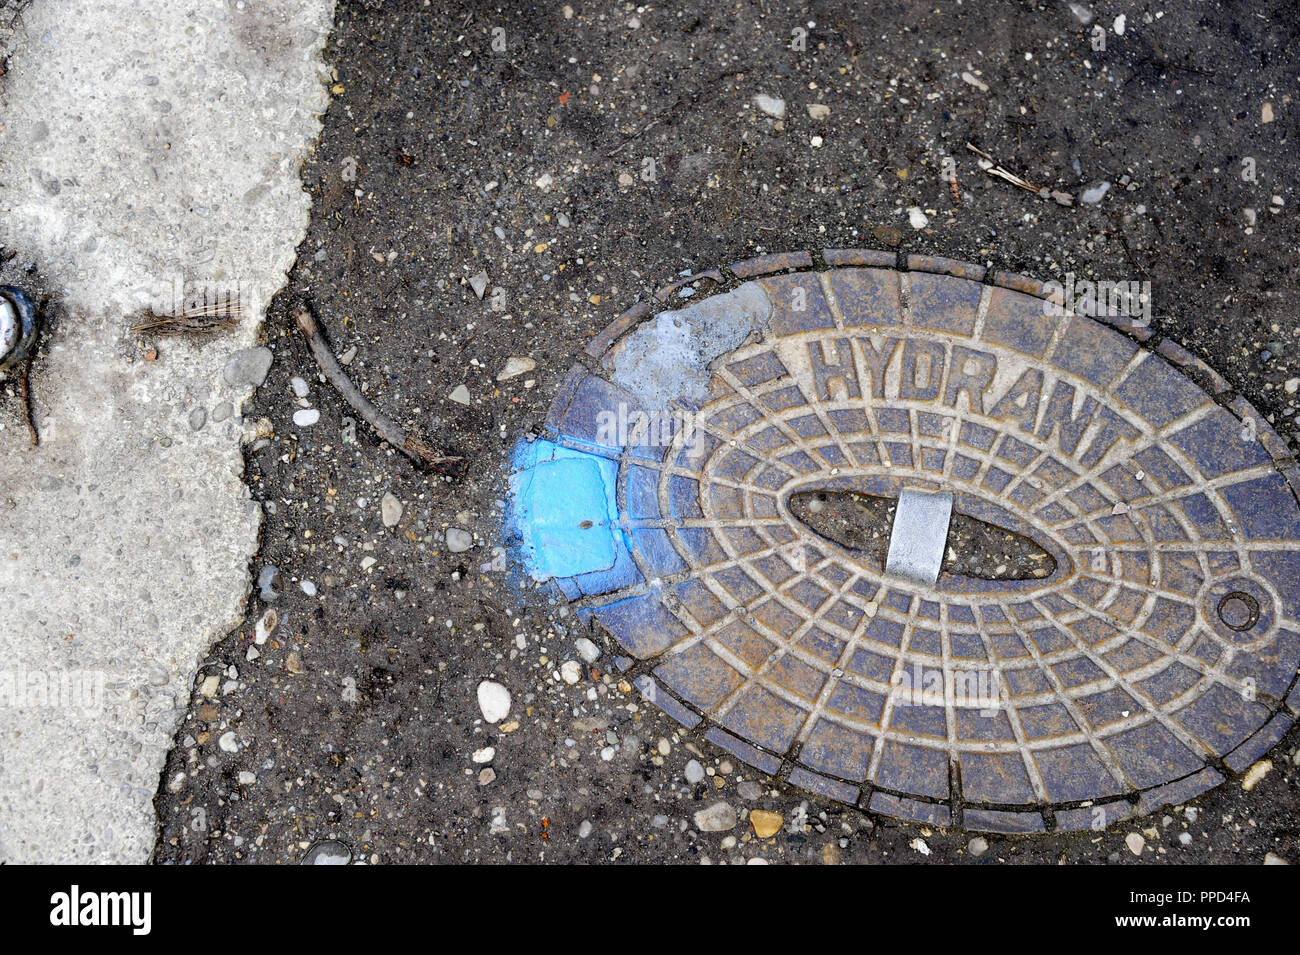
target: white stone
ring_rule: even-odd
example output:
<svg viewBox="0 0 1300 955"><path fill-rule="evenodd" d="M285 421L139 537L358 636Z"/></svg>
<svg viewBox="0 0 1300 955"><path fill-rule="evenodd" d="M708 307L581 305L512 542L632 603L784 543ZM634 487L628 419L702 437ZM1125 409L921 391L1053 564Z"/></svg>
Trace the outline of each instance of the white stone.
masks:
<svg viewBox="0 0 1300 955"><path fill-rule="evenodd" d="M560 666L560 673L562 678L566 684L573 685L579 682L582 677L582 670L581 666L577 661L571 660L567 660Z"/></svg>
<svg viewBox="0 0 1300 955"><path fill-rule="evenodd" d="M453 553L459 553L467 551L473 546L473 537L468 531L455 527L447 529L446 536L446 542L449 550Z"/></svg>
<svg viewBox="0 0 1300 955"><path fill-rule="evenodd" d="M489 278L486 271L481 271L470 277L469 282L478 299L482 299L488 286Z"/></svg>
<svg viewBox="0 0 1300 955"><path fill-rule="evenodd" d="M927 227L929 223L929 219L921 208L913 206L908 209L909 222L914 229L919 231Z"/></svg>
<svg viewBox="0 0 1300 955"><path fill-rule="evenodd" d="M390 528L397 525L403 515L403 504L390 492L384 494L381 500L381 517L383 525Z"/></svg>
<svg viewBox="0 0 1300 955"><path fill-rule="evenodd" d="M1255 763L1248 770L1242 781L1242 789L1246 791L1252 790L1273 768L1273 764L1270 760L1266 759Z"/></svg>
<svg viewBox="0 0 1300 955"><path fill-rule="evenodd" d="M254 633L254 641L258 646L265 644L268 638L278 625L278 612L272 608L268 608L255 624Z"/></svg>
<svg viewBox="0 0 1300 955"><path fill-rule="evenodd" d="M489 763L495 758L495 749L491 746L487 746L474 751L472 758L473 762L477 764L484 764Z"/></svg>
<svg viewBox="0 0 1300 955"><path fill-rule="evenodd" d="M1083 192L1080 197L1080 201L1085 204L1094 204L1099 203L1109 189L1111 184L1107 181L1104 181L1091 187Z"/></svg>
<svg viewBox="0 0 1300 955"><path fill-rule="evenodd" d="M508 716L511 705L511 693L502 685L494 681L483 681L477 687L477 697L480 709L486 722L494 724Z"/></svg>
<svg viewBox="0 0 1300 955"><path fill-rule="evenodd" d="M465 405L470 405L472 401L468 387L464 384L460 384L449 395L450 400Z"/></svg>
<svg viewBox="0 0 1300 955"><path fill-rule="evenodd" d="M1130 832L1125 838L1125 843L1130 852L1135 856L1141 856L1146 843L1142 834L1135 832Z"/></svg>
<svg viewBox="0 0 1300 955"><path fill-rule="evenodd" d="M702 765L696 760L692 759L686 764L685 771L685 777L688 783L692 784L696 784L700 782L704 779L706 774Z"/></svg>
<svg viewBox="0 0 1300 955"><path fill-rule="evenodd" d="M725 801L719 801L702 810L697 811L694 815L694 821L697 828L703 832L720 832L727 831L735 827L738 821L738 816L735 809Z"/></svg>
<svg viewBox="0 0 1300 955"><path fill-rule="evenodd" d="M753 96L753 104L766 115L778 119L784 117L786 109L785 101L778 97L760 93Z"/></svg>
<svg viewBox="0 0 1300 955"><path fill-rule="evenodd" d="M238 751L239 747L235 732L228 731L219 737L218 744L221 750L228 753L234 753Z"/></svg>
<svg viewBox="0 0 1300 955"><path fill-rule="evenodd" d="M575 647L581 658L585 662L589 664L595 663L601 657L601 649L591 640L585 637L580 637L575 640Z"/></svg>
<svg viewBox="0 0 1300 955"><path fill-rule="evenodd" d="M536 361L530 358L521 356L510 356L500 372L495 379L499 382L505 381L530 371L536 367Z"/></svg>
<svg viewBox="0 0 1300 955"><path fill-rule="evenodd" d="M300 409L294 412L293 417L294 424L300 427L306 427L314 425L319 421L320 413L318 409Z"/></svg>

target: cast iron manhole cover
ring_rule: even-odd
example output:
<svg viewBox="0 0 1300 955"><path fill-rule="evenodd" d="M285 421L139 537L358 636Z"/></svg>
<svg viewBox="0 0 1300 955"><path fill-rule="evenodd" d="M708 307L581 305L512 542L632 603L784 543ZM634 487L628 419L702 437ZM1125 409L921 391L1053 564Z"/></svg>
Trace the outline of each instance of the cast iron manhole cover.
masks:
<svg viewBox="0 0 1300 955"><path fill-rule="evenodd" d="M763 257L675 284L621 317L590 345L561 388L540 437L516 449L512 516L527 565L624 649L618 663L663 711L758 770L820 794L905 819L1015 833L1095 827L1193 797L1257 760L1285 733L1300 702L1295 680L1300 653L1300 511L1296 468L1279 436L1217 374L1170 340L1156 346L1142 321L1068 313L1054 287L948 260L857 251Z"/></svg>

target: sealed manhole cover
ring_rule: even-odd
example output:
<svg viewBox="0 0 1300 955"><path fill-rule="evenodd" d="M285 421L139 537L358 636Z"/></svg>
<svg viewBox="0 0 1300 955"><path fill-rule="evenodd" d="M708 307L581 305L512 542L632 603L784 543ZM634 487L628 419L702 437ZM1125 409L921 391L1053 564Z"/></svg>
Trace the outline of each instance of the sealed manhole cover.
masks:
<svg viewBox="0 0 1300 955"><path fill-rule="evenodd" d="M1289 727L1300 696L1293 686L1300 654L1300 521L1294 465L1276 433L1212 371L1171 341L1153 349L1143 322L1070 313L1053 287L959 263L912 255L901 269L888 253L833 251L755 259L660 292L660 305L633 308L596 339L562 386L539 438L516 449L512 517L526 563L623 649L619 663L659 708L750 765L806 789L899 818L1009 832L1088 828L1192 797L1257 760Z"/></svg>

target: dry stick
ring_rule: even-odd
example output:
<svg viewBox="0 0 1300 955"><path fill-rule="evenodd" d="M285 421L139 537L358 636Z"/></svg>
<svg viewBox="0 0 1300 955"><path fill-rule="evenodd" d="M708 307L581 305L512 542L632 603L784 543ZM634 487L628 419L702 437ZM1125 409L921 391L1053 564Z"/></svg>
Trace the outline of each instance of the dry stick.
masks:
<svg viewBox="0 0 1300 955"><path fill-rule="evenodd" d="M1024 190L1035 194L1041 197L1046 193L1059 204L1072 207L1074 198L1072 194L1057 190L1049 190L1038 187L1012 172L1000 164L989 154L967 142L965 148L991 165L981 167L986 174L996 178L1002 179Z"/></svg>
<svg viewBox="0 0 1300 955"><path fill-rule="evenodd" d="M444 471L464 460L460 457L442 456L437 454L432 447L416 437L408 435L401 427L385 415L357 389L344 372L324 339L314 318L306 307L299 307L294 314L297 326L306 338L312 353L326 379L335 387L348 403L376 432L381 438L400 450L418 464Z"/></svg>
<svg viewBox="0 0 1300 955"><path fill-rule="evenodd" d="M24 415L32 446L39 446L39 436L33 420L29 379L31 366L34 358L34 351L24 359L20 382L20 395L23 406Z"/></svg>

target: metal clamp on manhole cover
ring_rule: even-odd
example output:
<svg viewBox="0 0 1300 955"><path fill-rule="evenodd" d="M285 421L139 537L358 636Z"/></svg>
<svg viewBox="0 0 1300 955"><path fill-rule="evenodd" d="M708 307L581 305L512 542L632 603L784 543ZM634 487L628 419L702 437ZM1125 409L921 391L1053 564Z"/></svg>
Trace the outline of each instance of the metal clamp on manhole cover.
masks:
<svg viewBox="0 0 1300 955"><path fill-rule="evenodd" d="M900 495L891 532L885 568L886 577L931 587L937 582L944 556L953 504L953 494L945 492L928 492L905 488Z"/></svg>
<svg viewBox="0 0 1300 955"><path fill-rule="evenodd" d="M618 319L587 348L601 374L576 364L559 390L540 437L515 449L510 520L525 564L624 649L618 665L667 714L759 770L806 789L885 814L942 825L1013 832L1092 828L1193 797L1261 757L1289 728L1300 702L1294 679L1300 659L1300 480L1280 438L1219 376L1170 341L1152 350L1145 327L1122 318L1103 322L1065 310L1048 286L963 263L913 256L899 269L890 253L836 250L753 259L670 287Z"/></svg>

